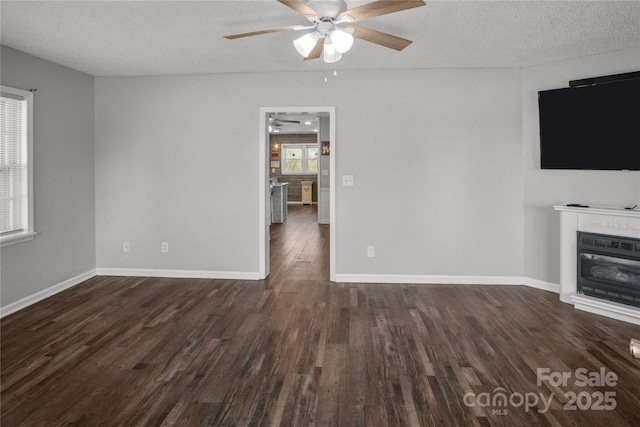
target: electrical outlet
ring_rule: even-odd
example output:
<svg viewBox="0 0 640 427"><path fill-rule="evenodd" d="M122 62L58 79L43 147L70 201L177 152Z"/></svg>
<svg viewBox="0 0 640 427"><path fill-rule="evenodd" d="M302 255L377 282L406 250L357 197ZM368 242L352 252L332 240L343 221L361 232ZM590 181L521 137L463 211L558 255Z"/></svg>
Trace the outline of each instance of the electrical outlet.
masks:
<svg viewBox="0 0 640 427"><path fill-rule="evenodd" d="M354 176L350 175L346 175L342 177L343 179L343 186L347 187L348 186L354 186Z"/></svg>
<svg viewBox="0 0 640 427"><path fill-rule="evenodd" d="M161 245L161 250L164 254L165 253L169 252L169 249L168 242L162 242Z"/></svg>
<svg viewBox="0 0 640 427"><path fill-rule="evenodd" d="M368 246L367 249L367 257L375 257L375 250L374 246Z"/></svg>
<svg viewBox="0 0 640 427"><path fill-rule="evenodd" d="M130 243L125 241L124 243L123 241L123 252L130 252Z"/></svg>

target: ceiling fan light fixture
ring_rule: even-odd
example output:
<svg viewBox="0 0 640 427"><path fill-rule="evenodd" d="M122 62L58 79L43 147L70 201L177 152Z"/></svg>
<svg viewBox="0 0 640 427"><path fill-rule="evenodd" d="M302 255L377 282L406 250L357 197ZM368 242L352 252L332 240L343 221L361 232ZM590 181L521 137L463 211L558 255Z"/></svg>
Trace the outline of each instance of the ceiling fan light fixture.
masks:
<svg viewBox="0 0 640 427"><path fill-rule="evenodd" d="M354 42L354 37L349 33L337 28L331 32L329 36L333 45L335 46L335 50L340 53L345 53L349 51L352 47Z"/></svg>
<svg viewBox="0 0 640 427"><path fill-rule="evenodd" d="M330 38L325 38L325 42L323 52L323 58L324 62L329 63L334 63L338 61L342 58L342 54L336 50L336 48L333 43L327 42Z"/></svg>
<svg viewBox="0 0 640 427"><path fill-rule="evenodd" d="M424 0L381 0L371 1L348 10L346 0L277 0L282 4L292 9L307 19L312 24L308 26L296 25L268 29L224 36L224 38L231 40L264 34L288 31L312 30L292 42L295 48L305 61L323 57L325 63L333 63L339 61L344 53L348 52L353 47L355 33L358 39L364 40L378 45L400 51L409 45L412 41L386 33L351 24L376 17L407 10L427 5Z"/></svg>
<svg viewBox="0 0 640 427"><path fill-rule="evenodd" d="M315 46L319 38L318 32L310 32L300 37L293 42L294 46L300 55L306 58L311 52Z"/></svg>

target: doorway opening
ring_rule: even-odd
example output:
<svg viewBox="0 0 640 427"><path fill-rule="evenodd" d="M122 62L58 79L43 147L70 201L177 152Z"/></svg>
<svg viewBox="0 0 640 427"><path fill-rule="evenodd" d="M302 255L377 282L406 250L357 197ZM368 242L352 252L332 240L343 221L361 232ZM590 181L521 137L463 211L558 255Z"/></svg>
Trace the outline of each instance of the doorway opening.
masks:
<svg viewBox="0 0 640 427"><path fill-rule="evenodd" d="M260 190L259 203L259 276L261 280L270 275L270 228L273 218L272 194L273 188L270 179L270 172L274 167L282 168L282 159L279 152L273 150L269 126L273 130L274 126L283 127L288 126L295 131L295 127L304 125L306 117L317 119L319 124L317 141L318 153L317 187L318 223L329 223L329 250L330 280L335 282L335 150L336 146L335 135L335 107L262 107L260 111L260 149L259 185Z"/></svg>

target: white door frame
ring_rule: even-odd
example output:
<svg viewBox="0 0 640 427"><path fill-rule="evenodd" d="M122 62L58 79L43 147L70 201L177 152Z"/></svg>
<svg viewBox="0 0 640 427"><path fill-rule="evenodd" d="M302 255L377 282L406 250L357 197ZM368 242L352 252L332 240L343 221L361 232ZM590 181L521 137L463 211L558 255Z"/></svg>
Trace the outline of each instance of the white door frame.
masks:
<svg viewBox="0 0 640 427"><path fill-rule="evenodd" d="M306 112L329 113L330 127L330 253L330 280L335 282L335 262L336 258L335 243L336 223L335 216L336 208L335 199L336 179L335 156L336 150L335 127L335 107L260 107L259 163L259 200L258 207L259 229L259 279L265 279L269 274L270 243L269 228L271 222L269 180L270 152L267 148L269 142L268 137L268 115L275 113L295 113Z"/></svg>

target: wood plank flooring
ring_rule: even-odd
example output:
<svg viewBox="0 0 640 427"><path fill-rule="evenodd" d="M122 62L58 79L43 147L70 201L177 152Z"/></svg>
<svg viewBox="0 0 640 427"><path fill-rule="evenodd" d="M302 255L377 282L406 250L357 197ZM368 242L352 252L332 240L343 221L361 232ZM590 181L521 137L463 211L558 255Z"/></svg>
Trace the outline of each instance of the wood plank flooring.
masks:
<svg viewBox="0 0 640 427"><path fill-rule="evenodd" d="M407 285L329 283L328 278L328 226L317 225L315 206L292 206L286 223L272 226L271 276L265 281L172 279L164 278L96 277L1 320L1 426L520 426L640 426L640 361L630 358L628 347L630 338L640 338L640 327L579 311L559 302L557 294L520 286ZM615 385L582 384L576 370L582 368L589 372L616 373ZM536 378L539 367L556 379L555 375L571 374L565 384Z"/></svg>

